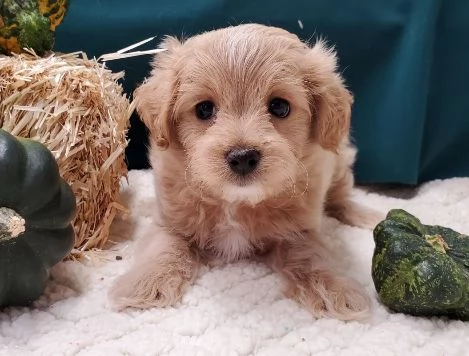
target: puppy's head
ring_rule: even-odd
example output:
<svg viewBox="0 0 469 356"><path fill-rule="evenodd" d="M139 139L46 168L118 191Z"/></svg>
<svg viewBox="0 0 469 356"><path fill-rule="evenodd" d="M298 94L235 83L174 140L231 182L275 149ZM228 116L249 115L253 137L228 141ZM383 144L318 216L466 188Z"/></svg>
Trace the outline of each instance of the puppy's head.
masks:
<svg viewBox="0 0 469 356"><path fill-rule="evenodd" d="M150 131L153 144L163 149L173 149L184 153L186 178L189 183L211 195L229 201L243 201L255 204L268 198L283 194L306 184L305 169L302 160L315 150L329 150L334 152L348 135L352 97L343 84L342 79L336 71L336 54L319 42L311 46L301 42L295 35L278 28L248 24L205 33L191 38L183 43L170 36L161 45L167 50L156 56L150 78L136 90L135 97L138 112Z"/></svg>

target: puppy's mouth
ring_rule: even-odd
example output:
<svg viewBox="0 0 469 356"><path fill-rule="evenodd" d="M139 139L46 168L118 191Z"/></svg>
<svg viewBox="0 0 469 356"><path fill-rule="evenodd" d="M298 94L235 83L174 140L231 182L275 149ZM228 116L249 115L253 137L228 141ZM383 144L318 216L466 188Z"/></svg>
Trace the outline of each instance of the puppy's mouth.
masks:
<svg viewBox="0 0 469 356"><path fill-rule="evenodd" d="M230 176L229 183L224 185L222 195L225 200L232 203L241 201L256 204L264 199L265 193L263 185L259 181L260 167L262 156L260 151L254 148L248 147L236 147L229 150L225 153L225 163Z"/></svg>
<svg viewBox="0 0 469 356"><path fill-rule="evenodd" d="M302 191L302 181L297 184L298 161L287 143L282 139L278 138L273 135L265 137L251 137L248 142L238 142L226 145L227 141L233 141L232 137L225 137L221 133L217 133L216 137L210 137L194 147L196 150L188 150L189 158L189 164L185 176L193 183L192 188L210 197L232 203L246 203L254 205L279 197L292 195L296 190Z"/></svg>

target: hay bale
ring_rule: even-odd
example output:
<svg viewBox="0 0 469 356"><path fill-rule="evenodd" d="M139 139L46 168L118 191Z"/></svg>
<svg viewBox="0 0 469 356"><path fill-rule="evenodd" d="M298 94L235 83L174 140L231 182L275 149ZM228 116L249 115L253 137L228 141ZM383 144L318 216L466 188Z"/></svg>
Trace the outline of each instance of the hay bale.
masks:
<svg viewBox="0 0 469 356"><path fill-rule="evenodd" d="M95 60L89 60L83 52L67 54L52 54L45 57L39 57L31 53L9 56L0 56L0 127L18 136L31 138L40 141L48 147L57 159L61 175L71 186L77 198L77 215L73 223L76 231L75 253L95 249L101 249L109 238L109 228L117 212L126 210L119 202L119 190L122 177L127 177L127 169L124 159L124 151L127 145L126 135L133 106L124 94L118 80L123 77L123 73L114 73Z"/></svg>

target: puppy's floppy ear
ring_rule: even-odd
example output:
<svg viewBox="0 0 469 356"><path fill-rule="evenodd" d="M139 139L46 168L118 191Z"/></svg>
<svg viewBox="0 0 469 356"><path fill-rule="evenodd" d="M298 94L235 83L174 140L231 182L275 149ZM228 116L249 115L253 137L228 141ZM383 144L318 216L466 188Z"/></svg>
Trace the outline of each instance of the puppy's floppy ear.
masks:
<svg viewBox="0 0 469 356"><path fill-rule="evenodd" d="M177 56L176 54L181 46L181 42L177 39L173 37L166 37L159 47L166 50L158 53L155 57L152 63L152 69L150 77L135 90L134 95L136 109L140 117L150 131L154 143L162 149L166 149L176 140L174 126L174 118L173 109L178 86L177 72L175 65Z"/></svg>
<svg viewBox="0 0 469 356"><path fill-rule="evenodd" d="M306 56L306 65L305 84L310 97L311 110L313 114L312 121L314 137L323 148L335 152L344 138L348 136L350 128L351 107L353 103L353 96L346 88L342 78L337 71L337 61L336 54L333 49L328 49L322 41L319 41L310 48L308 48Z"/></svg>

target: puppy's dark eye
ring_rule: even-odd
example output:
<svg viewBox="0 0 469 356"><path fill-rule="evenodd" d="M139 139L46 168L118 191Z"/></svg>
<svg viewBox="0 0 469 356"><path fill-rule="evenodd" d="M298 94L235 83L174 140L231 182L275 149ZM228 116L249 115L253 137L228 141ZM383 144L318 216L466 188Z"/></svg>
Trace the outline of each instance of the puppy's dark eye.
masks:
<svg viewBox="0 0 469 356"><path fill-rule="evenodd" d="M213 102L209 101L202 101L195 106L195 113L198 119L203 120L208 120L212 118L214 116L215 112L215 106Z"/></svg>
<svg viewBox="0 0 469 356"><path fill-rule="evenodd" d="M279 118L285 118L289 115L290 111L290 106L289 102L281 98L273 98L270 102L268 108L269 112L273 115Z"/></svg>

